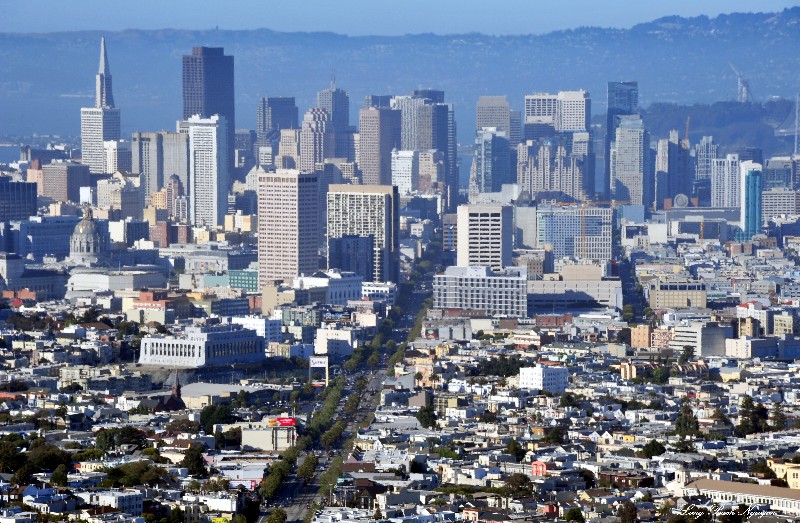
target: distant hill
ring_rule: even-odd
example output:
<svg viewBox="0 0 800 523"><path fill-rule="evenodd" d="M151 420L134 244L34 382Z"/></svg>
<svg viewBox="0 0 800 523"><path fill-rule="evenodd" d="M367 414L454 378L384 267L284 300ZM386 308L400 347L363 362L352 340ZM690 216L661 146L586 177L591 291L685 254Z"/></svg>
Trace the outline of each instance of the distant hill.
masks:
<svg viewBox="0 0 800 523"><path fill-rule="evenodd" d="M686 104L707 103L736 98L736 77L727 63L731 62L747 77L756 100L763 101L772 96L794 97L800 85L800 6L777 13L737 14L691 18L667 17L626 30L583 28L540 35L496 36L473 34L439 36L426 34L391 37L351 37L328 33L283 33L269 30L239 31L133 30L105 33L117 104L122 110L124 135L134 130L172 129L181 114L181 57L197 45L222 46L235 57L238 128L254 127L256 101L262 95L296 96L301 113L314 104L316 91L328 85L334 68L338 86L350 91L352 121L366 94L401 94L420 87L444 88L447 100L455 104L460 140L470 140L474 126L474 107L479 95L507 94L515 108L521 109L525 93L585 88L593 95L593 113L604 113L607 80L639 80L642 106L656 102ZM71 135L79 134L79 107L92 103L101 32L80 32L37 34L0 34L0 135L54 132Z"/></svg>

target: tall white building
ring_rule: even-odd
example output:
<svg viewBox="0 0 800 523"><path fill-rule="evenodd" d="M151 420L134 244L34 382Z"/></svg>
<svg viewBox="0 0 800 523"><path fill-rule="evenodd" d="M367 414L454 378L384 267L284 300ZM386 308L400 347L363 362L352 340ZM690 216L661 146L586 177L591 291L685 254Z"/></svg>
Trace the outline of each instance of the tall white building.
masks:
<svg viewBox="0 0 800 523"><path fill-rule="evenodd" d="M708 179L711 177L712 163L717 157L718 144L714 143L713 136L703 136L700 142L695 145L695 180Z"/></svg>
<svg viewBox="0 0 800 523"><path fill-rule="evenodd" d="M391 165L392 173L392 184L396 186L400 195L406 195L416 191L419 186L419 155L418 151L412 150L398 150L396 149L392 151L392 161Z"/></svg>
<svg viewBox="0 0 800 523"><path fill-rule="evenodd" d="M298 170L286 169L279 169L275 172L266 172L259 175L258 206L258 240L259 286L263 288L269 282L279 280L288 281L301 274L311 274L318 269L319 223L318 186L318 175L311 173L302 173Z"/></svg>
<svg viewBox="0 0 800 523"><path fill-rule="evenodd" d="M482 266L489 267L496 272L512 264L513 238L513 210L511 206L483 204L460 205L457 210L457 265L462 267L473 266Z"/></svg>
<svg viewBox="0 0 800 523"><path fill-rule="evenodd" d="M330 240L349 236L371 237L373 241L373 265L374 271L372 281L388 281L397 282L399 275L399 197L397 188L390 185L345 185L331 184L328 191L327 208L327 236L330 250Z"/></svg>
<svg viewBox="0 0 800 523"><path fill-rule="evenodd" d="M185 121L189 137L189 217L191 225L200 226L222 226L227 212L228 194L231 183L227 158L227 124L225 118L216 114L208 118L202 118L197 114Z"/></svg>
<svg viewBox="0 0 800 523"><path fill-rule="evenodd" d="M120 140L112 140L103 142L105 159L105 168L104 172L109 173L115 173L119 171L130 173L132 172L132 155L131 142Z"/></svg>
<svg viewBox="0 0 800 523"><path fill-rule="evenodd" d="M519 381L519 389L526 389L545 390L553 394L563 394L568 384L569 376L569 371L566 367L538 365L534 367L526 367L520 368Z"/></svg>
<svg viewBox="0 0 800 523"><path fill-rule="evenodd" d="M235 324L225 324L209 326L191 326L186 328L183 334L166 336L162 335L145 336L142 340L139 361L141 365L152 365L195 368L205 366L226 366L235 363L253 363L265 361L266 356L264 339L257 336L255 332Z"/></svg>
<svg viewBox="0 0 800 523"><path fill-rule="evenodd" d="M538 92L525 96L525 123L535 123L555 125L556 114L558 109L558 95L548 93Z"/></svg>
<svg viewBox="0 0 800 523"><path fill-rule="evenodd" d="M591 115L591 101L589 93L583 90L577 91L562 91L557 94L557 108L555 122L555 130L561 132L576 132L589 130Z"/></svg>
<svg viewBox="0 0 800 523"><path fill-rule="evenodd" d="M711 207L739 207L741 195L741 182L740 163L738 154L729 154L724 158L713 159L711 163Z"/></svg>
<svg viewBox="0 0 800 523"><path fill-rule="evenodd" d="M507 267L502 271L496 272L485 266L475 266L467 267L449 266L444 272L434 276L433 285L433 307L439 309L458 309L481 312L486 315L508 317L527 317L527 272L525 267Z"/></svg>
<svg viewBox="0 0 800 523"><path fill-rule="evenodd" d="M91 173L102 173L107 172L104 142L120 139L120 111L114 105L111 75L106 53L105 38L101 37L101 44L99 68L96 78L96 94L94 107L81 109L81 160L84 165L88 165Z"/></svg>

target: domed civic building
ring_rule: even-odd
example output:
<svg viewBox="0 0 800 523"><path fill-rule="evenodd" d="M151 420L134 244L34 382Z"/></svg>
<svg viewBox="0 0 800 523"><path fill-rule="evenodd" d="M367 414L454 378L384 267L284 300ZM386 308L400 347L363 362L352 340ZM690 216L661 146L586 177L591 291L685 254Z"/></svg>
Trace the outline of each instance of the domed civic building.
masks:
<svg viewBox="0 0 800 523"><path fill-rule="evenodd" d="M78 264L88 266L95 264L103 260L106 254L106 246L103 238L93 217L91 207L86 206L84 210L84 218L76 225L70 240L70 254L69 259Z"/></svg>

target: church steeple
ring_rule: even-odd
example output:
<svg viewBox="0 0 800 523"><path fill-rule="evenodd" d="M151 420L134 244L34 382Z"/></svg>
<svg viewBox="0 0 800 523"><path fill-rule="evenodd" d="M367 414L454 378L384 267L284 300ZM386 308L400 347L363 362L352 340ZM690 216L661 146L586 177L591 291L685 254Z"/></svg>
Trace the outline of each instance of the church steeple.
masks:
<svg viewBox="0 0 800 523"><path fill-rule="evenodd" d="M99 108L106 107L113 108L114 104L112 88L112 77L109 68L104 35L101 40L100 58L98 72L96 79L96 101L95 106Z"/></svg>

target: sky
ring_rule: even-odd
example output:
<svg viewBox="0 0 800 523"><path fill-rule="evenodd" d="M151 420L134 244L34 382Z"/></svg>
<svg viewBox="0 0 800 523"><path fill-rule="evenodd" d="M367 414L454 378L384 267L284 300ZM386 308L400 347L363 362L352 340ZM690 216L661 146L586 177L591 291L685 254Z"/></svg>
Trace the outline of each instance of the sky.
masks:
<svg viewBox="0 0 800 523"><path fill-rule="evenodd" d="M101 0L0 0L0 32L25 33L86 30L163 29L253 29L264 28L280 31L327 31L355 36L429 33L446 34L476 32L495 35L512 34L539 34L584 26L615 27L624 28L664 16L677 15L686 17L704 15L712 17L722 13L760 11L765 12L778 11L795 5L796 1L770 0L680 0L663 1L643 0L354 0Z"/></svg>

